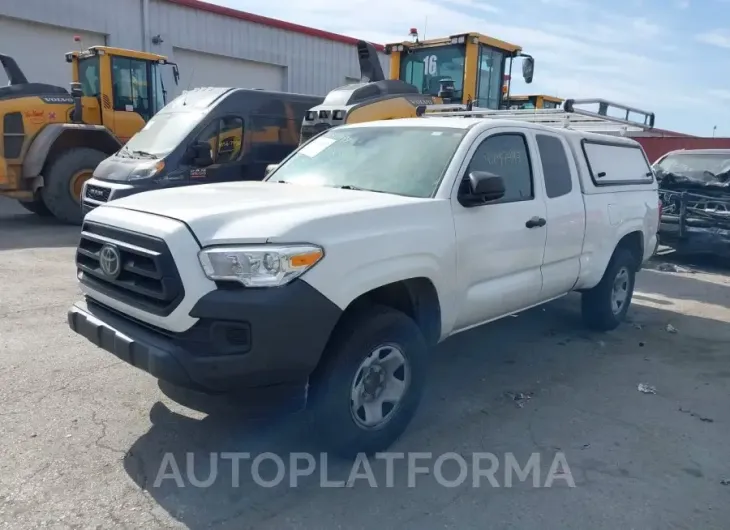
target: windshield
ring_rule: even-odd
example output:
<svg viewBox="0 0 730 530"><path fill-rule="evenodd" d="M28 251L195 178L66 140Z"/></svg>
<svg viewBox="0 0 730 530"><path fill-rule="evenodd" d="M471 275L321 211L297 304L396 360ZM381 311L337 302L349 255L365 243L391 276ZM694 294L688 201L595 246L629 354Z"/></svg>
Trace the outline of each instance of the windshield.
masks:
<svg viewBox="0 0 730 530"><path fill-rule="evenodd" d="M353 127L332 129L304 145L268 177L272 181L306 185L340 187L390 193L414 197L425 198L433 196L466 130L437 127Z"/></svg>
<svg viewBox="0 0 730 530"><path fill-rule="evenodd" d="M201 111L189 111L187 112L171 112L159 113L152 117L142 130L132 137L126 145L122 152L133 154L142 153L160 157L164 157L180 144L202 119L206 113Z"/></svg>
<svg viewBox="0 0 730 530"><path fill-rule="evenodd" d="M707 154L687 153L680 153L667 156L653 166L659 179L669 176L675 177L684 177L692 180L706 182L726 182L730 173L730 153L711 153Z"/></svg>
<svg viewBox="0 0 730 530"><path fill-rule="evenodd" d="M438 96L442 79L450 79L454 81L454 99L462 99L463 90L465 55L465 46L447 45L443 46L411 50L413 51L407 55L403 54L400 70L400 80L404 81L415 86L421 94L434 96Z"/></svg>

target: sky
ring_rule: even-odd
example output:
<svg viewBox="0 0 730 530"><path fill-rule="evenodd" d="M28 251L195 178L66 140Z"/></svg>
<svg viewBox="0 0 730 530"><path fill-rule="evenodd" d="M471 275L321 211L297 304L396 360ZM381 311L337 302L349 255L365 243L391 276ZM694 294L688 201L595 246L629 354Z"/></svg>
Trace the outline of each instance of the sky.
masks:
<svg viewBox="0 0 730 530"><path fill-rule="evenodd" d="M217 4L382 44L407 40L410 27L417 27L422 38L433 38L468 32L477 32L518 45L535 58L534 82L527 86L514 76L511 93L541 93L567 98L601 98L656 112L656 127L710 137L717 126L716 136L730 136L730 24L730 0L301 0L207 0Z"/></svg>

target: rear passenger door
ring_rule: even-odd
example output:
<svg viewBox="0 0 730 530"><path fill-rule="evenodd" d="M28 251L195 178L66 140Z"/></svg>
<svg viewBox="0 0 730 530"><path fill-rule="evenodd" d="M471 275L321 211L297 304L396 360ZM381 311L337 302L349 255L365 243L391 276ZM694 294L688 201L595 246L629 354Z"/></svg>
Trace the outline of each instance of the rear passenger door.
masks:
<svg viewBox="0 0 730 530"><path fill-rule="evenodd" d="M543 287L543 298L547 299L563 294L571 289L579 276L580 264L585 228L585 209L575 164L569 147L561 136L545 132L540 132L535 134L539 157L539 163L544 177L547 215L547 239L542 267Z"/></svg>
<svg viewBox="0 0 730 530"><path fill-rule="evenodd" d="M454 329L464 329L538 303L541 299L542 280L541 269L546 238L545 225L528 222L546 217L543 187L535 170L534 151L529 147L532 143L523 130L506 127L491 129L477 140L467 156L468 163L462 176L461 186L467 185L463 179L472 171L487 171L503 178L506 192L502 199L472 207L465 207L458 202L458 193L452 198L457 244L457 271L461 302Z"/></svg>

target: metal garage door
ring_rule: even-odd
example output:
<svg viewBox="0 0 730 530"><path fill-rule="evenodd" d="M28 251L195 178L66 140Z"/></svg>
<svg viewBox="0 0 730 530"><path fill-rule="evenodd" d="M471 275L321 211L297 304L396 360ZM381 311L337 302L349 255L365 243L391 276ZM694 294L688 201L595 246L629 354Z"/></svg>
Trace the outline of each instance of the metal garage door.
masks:
<svg viewBox="0 0 730 530"><path fill-rule="evenodd" d="M53 84L68 89L71 81L71 67L65 60L65 53L83 46L84 48L95 45L104 45L107 38L103 34L83 32L72 29L28 22L0 16L0 53L13 56L25 74L29 81ZM0 68L0 84L5 85L7 80L4 72ZM81 43L74 42L74 35L79 35L82 39Z"/></svg>
<svg viewBox="0 0 730 530"><path fill-rule="evenodd" d="M217 86L243 88L258 88L266 90L286 91L286 68L281 66L244 60L235 58L199 52L181 48L174 48L174 61L178 64L180 71L180 77L179 90L204 86Z"/></svg>

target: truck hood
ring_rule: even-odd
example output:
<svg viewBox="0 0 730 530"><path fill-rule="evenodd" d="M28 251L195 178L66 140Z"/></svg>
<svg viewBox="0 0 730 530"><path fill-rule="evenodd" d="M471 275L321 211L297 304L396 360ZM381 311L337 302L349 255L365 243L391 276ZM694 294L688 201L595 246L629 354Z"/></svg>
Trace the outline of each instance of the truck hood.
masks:
<svg viewBox="0 0 730 530"><path fill-rule="evenodd" d="M406 197L392 194L339 189L335 188L259 182L238 182L189 186L151 191L112 201L100 208L116 208L150 213L181 221L188 225L203 246L231 243L257 243L290 241L318 243L317 236L324 229L331 235L335 232L347 233L348 229L361 230L363 225L357 222L358 213L370 216L375 223L384 227L397 225L409 216L401 207L427 208L444 201Z"/></svg>

